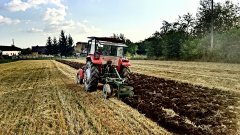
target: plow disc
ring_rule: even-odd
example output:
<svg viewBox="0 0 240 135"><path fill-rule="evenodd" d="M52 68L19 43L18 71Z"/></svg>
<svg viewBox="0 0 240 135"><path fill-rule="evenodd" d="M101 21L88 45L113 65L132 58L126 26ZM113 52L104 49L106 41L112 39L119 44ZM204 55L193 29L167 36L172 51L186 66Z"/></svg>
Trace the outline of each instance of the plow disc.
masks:
<svg viewBox="0 0 240 135"><path fill-rule="evenodd" d="M122 87L121 85L118 91L118 98L130 97L134 95L133 88L134 87L123 85Z"/></svg>
<svg viewBox="0 0 240 135"><path fill-rule="evenodd" d="M108 77L106 79L106 84L104 84L103 90L103 94L106 98L110 96L111 95L117 95L118 98L130 97L134 95L133 89L134 89L133 87L129 86L126 84L124 79L122 79L116 70L115 68L115 73L117 74L118 78L114 78Z"/></svg>

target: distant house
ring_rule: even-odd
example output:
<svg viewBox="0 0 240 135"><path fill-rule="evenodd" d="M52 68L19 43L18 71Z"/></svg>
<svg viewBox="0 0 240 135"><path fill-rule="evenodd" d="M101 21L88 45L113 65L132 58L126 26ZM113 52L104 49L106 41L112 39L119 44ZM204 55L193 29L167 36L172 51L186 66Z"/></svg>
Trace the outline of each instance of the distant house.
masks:
<svg viewBox="0 0 240 135"><path fill-rule="evenodd" d="M88 43L86 42L78 42L77 42L75 47L74 45L74 50L76 54L80 54L85 53Z"/></svg>
<svg viewBox="0 0 240 135"><path fill-rule="evenodd" d="M0 45L0 55L7 56L18 56L20 54L22 49L15 46L14 45L10 46L6 46Z"/></svg>
<svg viewBox="0 0 240 135"><path fill-rule="evenodd" d="M42 54L46 54L46 46L40 46L36 45L38 46L32 46L32 54L35 55Z"/></svg>

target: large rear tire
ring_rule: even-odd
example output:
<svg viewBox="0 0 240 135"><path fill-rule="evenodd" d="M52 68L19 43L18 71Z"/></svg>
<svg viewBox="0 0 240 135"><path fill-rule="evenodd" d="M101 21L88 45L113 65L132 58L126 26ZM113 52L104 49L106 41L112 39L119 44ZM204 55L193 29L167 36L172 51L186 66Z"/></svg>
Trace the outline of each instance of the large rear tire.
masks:
<svg viewBox="0 0 240 135"><path fill-rule="evenodd" d="M98 68L91 63L92 62L87 62L86 71L85 70L84 80L84 84L85 90L90 92L98 90L97 89L97 88L99 77L99 72Z"/></svg>
<svg viewBox="0 0 240 135"><path fill-rule="evenodd" d="M125 83L129 83L130 77L130 69L127 67L123 67L121 72L121 76L125 81Z"/></svg>

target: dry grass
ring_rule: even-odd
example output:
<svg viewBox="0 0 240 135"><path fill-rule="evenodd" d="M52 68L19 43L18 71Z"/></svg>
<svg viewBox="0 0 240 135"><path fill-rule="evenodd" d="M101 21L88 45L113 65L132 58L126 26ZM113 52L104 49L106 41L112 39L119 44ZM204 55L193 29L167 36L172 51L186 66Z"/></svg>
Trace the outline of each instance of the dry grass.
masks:
<svg viewBox="0 0 240 135"><path fill-rule="evenodd" d="M213 87L223 89L236 91L240 91L240 64L215 63L199 62L192 62L170 61L155 61L137 60L133 60L131 61L132 65L132 70L135 72L141 73L153 76L171 79L190 83L194 84L198 84L209 87Z"/></svg>
<svg viewBox="0 0 240 135"><path fill-rule="evenodd" d="M76 86L73 79L75 75L75 70L67 66L54 61L46 61L21 61L10 63L0 65L0 134L105 134L169 134L169 133L147 118L122 102L114 98L106 101L101 97L100 91L92 93L87 93L83 91L81 86Z"/></svg>

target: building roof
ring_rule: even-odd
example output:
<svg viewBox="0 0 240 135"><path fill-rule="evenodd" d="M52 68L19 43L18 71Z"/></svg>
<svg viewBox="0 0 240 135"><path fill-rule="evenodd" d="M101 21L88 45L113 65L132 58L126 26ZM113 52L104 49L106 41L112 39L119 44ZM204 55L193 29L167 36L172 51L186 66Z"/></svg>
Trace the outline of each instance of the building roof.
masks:
<svg viewBox="0 0 240 135"><path fill-rule="evenodd" d="M0 50L3 51L21 51L22 49L15 46L6 46L0 45Z"/></svg>

